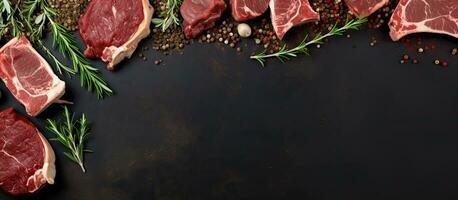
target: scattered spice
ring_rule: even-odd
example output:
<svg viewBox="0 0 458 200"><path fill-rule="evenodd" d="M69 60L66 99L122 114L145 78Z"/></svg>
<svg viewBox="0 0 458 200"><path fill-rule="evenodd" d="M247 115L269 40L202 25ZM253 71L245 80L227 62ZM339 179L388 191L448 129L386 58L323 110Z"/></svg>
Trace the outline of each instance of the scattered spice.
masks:
<svg viewBox="0 0 458 200"><path fill-rule="evenodd" d="M336 24L340 25L344 23L348 19L353 19L354 17L349 11L343 1L327 0L312 0L311 3L312 7L320 14L320 20L312 24L312 32L316 33L321 32L326 32L330 31L333 25Z"/></svg>
<svg viewBox="0 0 458 200"><path fill-rule="evenodd" d="M447 61L443 61L439 63L441 64L441 66L445 68L447 68L449 66Z"/></svg>
<svg viewBox="0 0 458 200"><path fill-rule="evenodd" d="M89 4L90 0L48 0L49 3L51 7L55 10L57 14L56 17L56 21L60 24L64 25L68 30L74 31L78 29L78 23L79 19L84 12L86 8L87 5Z"/></svg>
<svg viewBox="0 0 458 200"><path fill-rule="evenodd" d="M408 54L404 54L403 57L404 60L409 60L409 55Z"/></svg>
<svg viewBox="0 0 458 200"><path fill-rule="evenodd" d="M270 53L274 53L279 51L280 50L282 45L280 40L277 38L269 19L263 18L260 23L259 25L254 25L253 28L253 37L256 45L260 45L264 48L266 52Z"/></svg>
<svg viewBox="0 0 458 200"><path fill-rule="evenodd" d="M160 65L162 62L162 60L155 60L154 63L156 65Z"/></svg>
<svg viewBox="0 0 458 200"><path fill-rule="evenodd" d="M152 49L164 52L164 55L169 55L171 51L175 50L184 49L185 45L190 44L190 41L185 39L184 35L181 29L181 27L177 26L169 26L164 32L161 27L152 28L152 34L151 34L153 42ZM158 16L165 12L167 8L167 0L158 0L156 1L151 1L152 5L156 10L155 10L153 18L160 18L163 16Z"/></svg>

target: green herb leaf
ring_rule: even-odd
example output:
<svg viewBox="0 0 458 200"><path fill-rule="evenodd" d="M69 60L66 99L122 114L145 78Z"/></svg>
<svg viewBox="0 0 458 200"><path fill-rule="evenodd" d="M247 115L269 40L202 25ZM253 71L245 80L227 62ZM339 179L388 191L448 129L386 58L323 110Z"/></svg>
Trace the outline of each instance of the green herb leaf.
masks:
<svg viewBox="0 0 458 200"><path fill-rule="evenodd" d="M179 8L182 3L182 0L167 0L166 5L166 10L164 10L161 14L160 12L160 16L163 19L159 18L153 18L151 23L155 24L155 27L161 27L162 31L165 32L169 27L173 25L178 26L180 25L180 21L178 17L177 18Z"/></svg>
<svg viewBox="0 0 458 200"><path fill-rule="evenodd" d="M63 106L64 110L63 119L56 121L51 119L47 119L47 129L57 137L50 140L57 141L66 147L68 151L63 154L72 161L79 165L84 174L86 171L84 164L84 152L93 152L85 148L85 145L89 132L88 124L86 116L84 114L77 120L75 120L75 114L70 112L66 106Z"/></svg>
<svg viewBox="0 0 458 200"><path fill-rule="evenodd" d="M11 30L11 33L15 36L19 36L23 32L27 33L28 38L42 49L53 63L56 70L62 74L64 71L68 75L79 75L80 79L80 85L86 88L90 92L94 91L99 99L112 95L113 91L101 75L99 70L91 65L78 47L75 39L72 33L63 26L55 21L57 14L51 7L46 0L25 0L20 4L16 4L14 10L10 6L11 4L9 0L1 0L0 2L6 10L11 12L7 16L7 24L0 24L0 36L2 36L7 28ZM46 47L42 41L44 34L44 30L49 27L53 35L52 39L53 47L57 48L62 55L70 59L73 67L69 67L64 64ZM37 18L33 18L36 14Z"/></svg>
<svg viewBox="0 0 458 200"><path fill-rule="evenodd" d="M288 49L285 44L278 52L271 54L265 54L265 51L253 56L249 57L257 61L264 67L267 58L276 58L282 62L288 60L293 57L297 57L299 53L300 54L304 54L309 55L307 47L313 44L323 44L325 38L338 35L342 35L345 31L350 30L356 30L360 29L363 24L367 22L366 18L359 19L347 20L344 25L340 27L336 24L333 26L329 32L325 34L319 33L310 41L306 42L308 35L306 35L303 41L297 46L291 49Z"/></svg>
<svg viewBox="0 0 458 200"><path fill-rule="evenodd" d="M11 14L11 9L12 11L10 3L8 0L3 0L3 4L5 11L9 14Z"/></svg>

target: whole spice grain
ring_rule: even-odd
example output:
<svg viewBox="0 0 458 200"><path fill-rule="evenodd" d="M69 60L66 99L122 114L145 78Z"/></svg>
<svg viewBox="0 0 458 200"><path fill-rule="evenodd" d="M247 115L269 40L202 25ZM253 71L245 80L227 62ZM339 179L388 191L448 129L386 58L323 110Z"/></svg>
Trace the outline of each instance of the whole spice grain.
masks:
<svg viewBox="0 0 458 200"><path fill-rule="evenodd" d="M278 52L281 48L282 45L281 42L276 36L272 26L269 19L263 18L259 24L252 26L253 28L252 32L253 34L253 38L256 45L259 45L267 51L265 52L273 53Z"/></svg>
<svg viewBox="0 0 458 200"><path fill-rule="evenodd" d="M87 5L89 4L90 0L48 0L48 1L52 8L56 11L57 15L56 16L56 21L60 24L64 25L69 30L73 31L78 29L78 23L79 19L84 12L86 8Z"/></svg>
<svg viewBox="0 0 458 200"><path fill-rule="evenodd" d="M179 49L184 49L185 45L190 44L189 40L186 40L180 26L169 26L164 32L161 27L152 28L152 49L164 52L164 55L168 55L171 51ZM167 0L159 0L155 1L151 1L153 7L156 9L153 18L161 18L164 16L160 16L167 8Z"/></svg>

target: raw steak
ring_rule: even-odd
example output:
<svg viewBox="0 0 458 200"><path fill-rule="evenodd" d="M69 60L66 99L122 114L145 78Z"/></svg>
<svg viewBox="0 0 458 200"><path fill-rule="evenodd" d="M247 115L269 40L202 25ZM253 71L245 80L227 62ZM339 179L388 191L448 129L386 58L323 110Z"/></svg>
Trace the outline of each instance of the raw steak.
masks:
<svg viewBox="0 0 458 200"><path fill-rule="evenodd" d="M255 18L263 14L267 9L269 5L269 0L230 0L231 9L232 11L232 15L235 20L240 22Z"/></svg>
<svg viewBox="0 0 458 200"><path fill-rule="evenodd" d="M363 18L368 16L370 15L385 5L390 1L388 0L345 0L346 5L347 5L354 15L355 15L359 18Z"/></svg>
<svg viewBox="0 0 458 200"><path fill-rule="evenodd" d="M0 188L13 195L18 195L32 193L38 190L46 183L53 184L56 172L55 167L55 156L51 147L47 141L34 125L29 121L15 112L12 108L8 108L0 113Z"/></svg>
<svg viewBox="0 0 458 200"><path fill-rule="evenodd" d="M53 103L59 103L61 98L65 91L65 83L58 78L53 72L51 68L44 58L38 54L24 35L19 38L14 38L11 40L4 46L0 50L0 77L14 96L24 105L28 114L32 116L36 116Z"/></svg>
<svg viewBox="0 0 458 200"><path fill-rule="evenodd" d="M273 26L276 33L279 38L282 39L288 30L293 27L307 22L319 20L320 16L311 7L308 0L271 0L270 3L271 17Z"/></svg>
<svg viewBox="0 0 458 200"><path fill-rule="evenodd" d="M92 0L79 22L80 34L86 45L85 56L89 58L99 58L108 63L107 68L114 71L114 66L121 62L125 57L130 58L137 47L140 41L149 35L151 20L153 13L153 9L148 0Z"/></svg>
<svg viewBox="0 0 458 200"><path fill-rule="evenodd" d="M458 0L400 0L389 22L391 40L396 41L408 34L420 32L426 32L446 34L458 38Z"/></svg>
<svg viewBox="0 0 458 200"><path fill-rule="evenodd" d="M184 0L180 8L180 12L184 20L182 27L184 33L186 38L189 39L197 37L201 32L214 26L216 21L220 18L226 8L226 3L222 0Z"/></svg>

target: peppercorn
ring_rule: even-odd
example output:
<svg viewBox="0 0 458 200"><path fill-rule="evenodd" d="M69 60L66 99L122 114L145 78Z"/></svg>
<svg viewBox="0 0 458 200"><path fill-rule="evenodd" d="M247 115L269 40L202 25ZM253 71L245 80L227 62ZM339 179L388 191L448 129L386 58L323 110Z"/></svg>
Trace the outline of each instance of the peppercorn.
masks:
<svg viewBox="0 0 458 200"><path fill-rule="evenodd" d="M404 53L403 58L404 60L408 60L409 59L409 55L405 54Z"/></svg>
<svg viewBox="0 0 458 200"><path fill-rule="evenodd" d="M449 66L447 61L442 61L441 64L442 67L447 68Z"/></svg>

